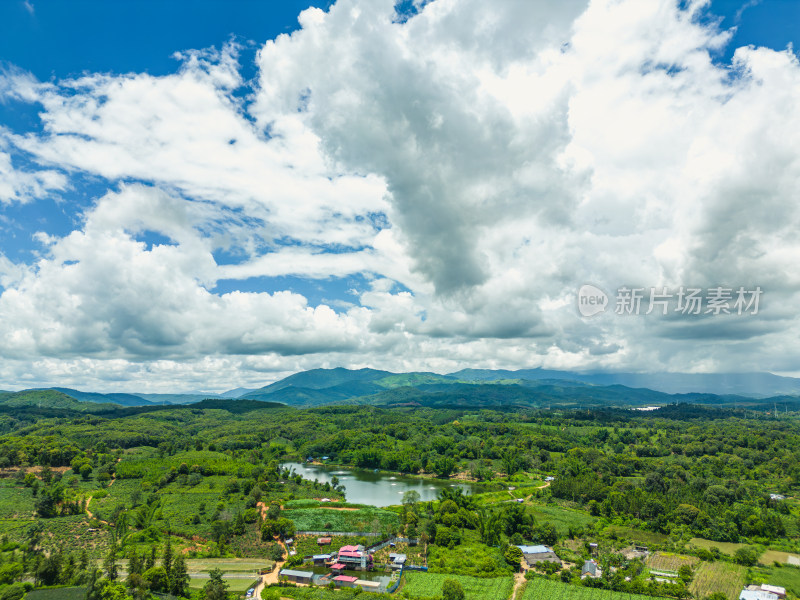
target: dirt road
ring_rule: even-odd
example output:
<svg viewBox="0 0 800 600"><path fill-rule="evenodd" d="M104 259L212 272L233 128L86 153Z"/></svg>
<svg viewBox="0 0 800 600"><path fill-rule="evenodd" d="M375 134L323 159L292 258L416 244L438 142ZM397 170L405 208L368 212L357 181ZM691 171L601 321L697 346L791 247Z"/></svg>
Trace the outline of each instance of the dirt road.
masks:
<svg viewBox="0 0 800 600"><path fill-rule="evenodd" d="M278 583L280 571L285 563L286 561L276 562L272 571L272 572L262 576L259 583L255 589L254 597L256 600L260 600L261 596L261 593L266 586ZM287 556L288 556L288 550L283 542L279 542Z"/></svg>

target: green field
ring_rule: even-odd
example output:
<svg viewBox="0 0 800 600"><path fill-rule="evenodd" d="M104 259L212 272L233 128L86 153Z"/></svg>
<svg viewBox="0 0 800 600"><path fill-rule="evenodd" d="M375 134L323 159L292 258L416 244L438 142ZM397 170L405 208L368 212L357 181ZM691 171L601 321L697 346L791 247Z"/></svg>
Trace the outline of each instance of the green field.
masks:
<svg viewBox="0 0 800 600"><path fill-rule="evenodd" d="M249 578L225 578L225 582L227 583L229 592L244 592L247 590L256 586L257 581ZM190 589L200 589L204 587L209 580L208 578L190 578L190 582L189 585Z"/></svg>
<svg viewBox="0 0 800 600"><path fill-rule="evenodd" d="M340 510L329 508L308 508L283 511L286 517L293 520L298 531L366 532L380 533L388 528L396 527L399 523L399 516L395 513L377 508L367 508L352 510Z"/></svg>
<svg viewBox="0 0 800 600"><path fill-rule="evenodd" d="M784 587L790 596L800 597L800 567L787 566L773 567L758 571L762 583L767 583L773 585Z"/></svg>
<svg viewBox="0 0 800 600"><path fill-rule="evenodd" d="M722 592L731 600L737 599L745 582L747 571L746 567L724 562L718 561L716 562L705 562L701 563L694 576L689 589L698 598L704 598L712 592Z"/></svg>
<svg viewBox="0 0 800 600"><path fill-rule="evenodd" d="M487 546L479 542L476 534L465 531L464 537L461 544L452 548L433 545L428 545L428 566L431 573L444 574L466 574L487 577L510 576L513 570L505 560L500 549Z"/></svg>
<svg viewBox="0 0 800 600"><path fill-rule="evenodd" d="M10 479L0 479L0 520L11 519L32 519L34 511L34 500L31 488L26 488Z"/></svg>
<svg viewBox="0 0 800 600"><path fill-rule="evenodd" d="M772 565L776 562L788 564L790 556L800 560L800 558L797 554L789 553L784 551L770 550L766 550L759 558L759 563L763 565Z"/></svg>
<svg viewBox="0 0 800 600"><path fill-rule="evenodd" d="M668 539L668 535L652 532L644 531L623 526L611 525L606 528L606 532L619 538L630 541L649 545L654 544L662 544Z"/></svg>
<svg viewBox="0 0 800 600"><path fill-rule="evenodd" d="M556 528L560 536L566 536L570 528L582 528L596 521L596 517L591 516L586 512L560 507L556 505L535 505L533 509L533 515L539 521L552 523Z"/></svg>
<svg viewBox="0 0 800 600"><path fill-rule="evenodd" d="M453 579L458 581L464 589L466 600L505 600L510 597L513 586L513 578L509 577L489 578L481 578L464 576L427 573L423 572L414 571L403 574L404 583L401 589L403 593L407 593L412 597L426 597L441 596L443 582L448 579Z"/></svg>
<svg viewBox="0 0 800 600"><path fill-rule="evenodd" d="M596 589L562 583L541 578L534 578L527 583L521 600L652 600L652 596L647 596L607 590Z"/></svg>
<svg viewBox="0 0 800 600"><path fill-rule="evenodd" d="M710 549L715 547L725 554L733 556L738 549L746 546L747 545L742 543L722 542L718 542L701 538L692 538L689 542L689 546L694 546L698 548L710 550Z"/></svg>
<svg viewBox="0 0 800 600"><path fill-rule="evenodd" d="M62 588L41 589L33 590L24 596L24 600L84 600L86 595L86 588L80 587L64 587Z"/></svg>

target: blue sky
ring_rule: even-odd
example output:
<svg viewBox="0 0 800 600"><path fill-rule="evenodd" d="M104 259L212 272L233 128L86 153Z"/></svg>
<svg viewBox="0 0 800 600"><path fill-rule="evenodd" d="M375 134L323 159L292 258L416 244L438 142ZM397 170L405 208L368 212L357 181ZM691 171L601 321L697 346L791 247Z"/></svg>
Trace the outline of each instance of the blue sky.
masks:
<svg viewBox="0 0 800 600"><path fill-rule="evenodd" d="M800 285L784 275L796 257L794 181L799 67L793 50L800 4L789 0L636 3L572 0L563 3L405 2L395 7L391 0L130 2L11 0L0 4L0 221L0 388L53 384L85 388L160 391L261 384L298 369L331 366L447 371L470 367L734 371L746 356L753 370L798 374L794 304ZM621 286L764 287L762 312L750 318L586 318L575 311L575 292L585 282L612 291Z"/></svg>

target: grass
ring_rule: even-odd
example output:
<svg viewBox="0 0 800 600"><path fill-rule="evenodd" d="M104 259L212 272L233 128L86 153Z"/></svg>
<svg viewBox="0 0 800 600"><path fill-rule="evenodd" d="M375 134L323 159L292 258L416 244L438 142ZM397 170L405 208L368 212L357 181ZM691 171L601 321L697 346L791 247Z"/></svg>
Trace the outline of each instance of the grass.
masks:
<svg viewBox="0 0 800 600"><path fill-rule="evenodd" d="M746 544L729 542L719 542L708 540L701 538L693 538L689 541L689 545L699 548L709 550L714 547L718 548L722 553L733 556L738 549L746 546Z"/></svg>
<svg viewBox="0 0 800 600"><path fill-rule="evenodd" d="M747 571L745 567L725 562L717 561L715 562L703 562L697 570L690 585L690 592L697 598L704 598L712 592L722 592L731 600L737 600L745 582Z"/></svg>
<svg viewBox="0 0 800 600"><path fill-rule="evenodd" d="M800 559L798 555L781 551L771 550L766 550L759 558L759 563L766 565L772 565L776 562L787 564L790 556Z"/></svg>
<svg viewBox="0 0 800 600"><path fill-rule="evenodd" d="M326 508L307 508L307 509L284 510L284 516L294 521L296 529L300 531L370 532L379 533L387 528L395 528L399 522L399 518L396 513L376 508L367 508L352 510L338 510Z"/></svg>
<svg viewBox="0 0 800 600"><path fill-rule="evenodd" d="M571 585L538 577L528 581L520 600L648 600L652 600L652 596L646 596L621 592L583 587L584 586Z"/></svg>
<svg viewBox="0 0 800 600"><path fill-rule="evenodd" d="M446 574L467 574L482 577L491 577L511 575L513 569L506 562L498 548L491 548L477 541L477 535L473 532L464 531L464 543L451 549L438 546L429 546L428 565L431 573Z"/></svg>
<svg viewBox="0 0 800 600"><path fill-rule="evenodd" d="M257 584L256 580L248 578L224 578L224 579L228 586L228 591L237 593L244 592ZM190 578L189 587L194 590L198 590L203 588L209 580L208 578Z"/></svg>
<svg viewBox="0 0 800 600"><path fill-rule="evenodd" d="M649 545L655 545L664 543L668 539L668 535L652 532L644 531L622 526L612 525L606 528L608 534L633 542Z"/></svg>
<svg viewBox="0 0 800 600"><path fill-rule="evenodd" d="M535 505L532 512L534 516L537 520L552 523L557 529L559 536L563 537L567 535L570 528L583 528L590 524L595 522L596 518L585 512L562 507L555 505Z"/></svg>
<svg viewBox="0 0 800 600"><path fill-rule="evenodd" d="M800 597L800 567L787 566L775 567L774 566L763 570L763 583L784 587L790 595ZM759 568L759 574L762 574L762 570Z"/></svg>
<svg viewBox="0 0 800 600"><path fill-rule="evenodd" d="M404 573L404 583L402 589L403 594L407 593L412 597L428 597L441 596L443 582L448 579L454 579L460 583L465 593L466 600L505 600L509 598L513 587L513 577L481 578L457 575L436 574L412 571Z"/></svg>

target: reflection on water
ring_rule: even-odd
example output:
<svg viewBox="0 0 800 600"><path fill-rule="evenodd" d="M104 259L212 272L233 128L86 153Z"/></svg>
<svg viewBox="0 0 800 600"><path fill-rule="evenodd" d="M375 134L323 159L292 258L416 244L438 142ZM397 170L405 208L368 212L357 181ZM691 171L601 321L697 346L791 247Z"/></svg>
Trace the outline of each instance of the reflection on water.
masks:
<svg viewBox="0 0 800 600"><path fill-rule="evenodd" d="M346 500L351 503L368 504L378 506L386 506L399 504L404 493L411 490L417 491L422 501L436 500L440 489L448 487L461 487L466 495L480 490L479 486L474 484L454 484L447 480L423 479L418 477L389 475L361 469L344 469L340 466L314 465L303 463L286 462L281 467L292 469L304 478L312 481L316 479L322 483L330 483L334 475L346 489Z"/></svg>

